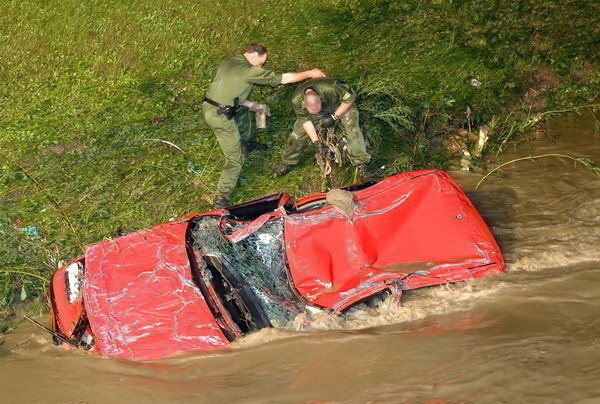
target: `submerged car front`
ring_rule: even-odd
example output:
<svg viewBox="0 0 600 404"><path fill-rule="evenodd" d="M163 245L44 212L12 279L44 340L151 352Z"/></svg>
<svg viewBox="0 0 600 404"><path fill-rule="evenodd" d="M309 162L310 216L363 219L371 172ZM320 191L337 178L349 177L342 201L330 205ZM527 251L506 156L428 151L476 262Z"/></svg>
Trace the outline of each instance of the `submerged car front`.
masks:
<svg viewBox="0 0 600 404"><path fill-rule="evenodd" d="M113 239L109 239L88 246L84 256L59 269L53 277L51 292L53 308L53 324L56 332L83 348L114 356L144 359L162 358L179 351L222 347L228 345L230 340L226 333L235 334L235 325L211 307L192 278L191 267L186 240L189 221L167 223ZM88 335L80 332L83 327Z"/></svg>

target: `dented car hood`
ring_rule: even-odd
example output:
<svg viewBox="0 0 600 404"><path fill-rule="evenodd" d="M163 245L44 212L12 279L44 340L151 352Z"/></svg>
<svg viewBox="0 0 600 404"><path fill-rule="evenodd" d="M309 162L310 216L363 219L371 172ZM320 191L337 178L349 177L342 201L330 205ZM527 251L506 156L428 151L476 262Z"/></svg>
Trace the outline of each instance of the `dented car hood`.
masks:
<svg viewBox="0 0 600 404"><path fill-rule="evenodd" d="M192 281L190 263L186 249L187 222L161 224L148 230L94 244L88 247L85 254L86 266L83 296L90 326L96 337L96 343L101 353L108 355L149 359L164 357L181 350L194 350L226 346L228 341L217 324L199 289Z"/></svg>

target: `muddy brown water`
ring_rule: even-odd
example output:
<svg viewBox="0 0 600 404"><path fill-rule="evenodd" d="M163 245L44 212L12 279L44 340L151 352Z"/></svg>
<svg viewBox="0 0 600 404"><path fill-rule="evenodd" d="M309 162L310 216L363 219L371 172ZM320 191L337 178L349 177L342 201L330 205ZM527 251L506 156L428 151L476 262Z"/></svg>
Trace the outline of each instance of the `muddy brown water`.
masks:
<svg viewBox="0 0 600 404"><path fill-rule="evenodd" d="M161 361L143 362L109 358L63 350L52 345L47 334L25 322L5 338L0 348L0 401L9 403L200 402L394 402L439 403L473 402L484 403L600 403L600 180L570 159L546 158L534 162L524 161L506 166L501 177L489 177L477 191L472 190L482 174L453 171L452 176L462 185L489 223L503 250L510 272L453 285L405 293L404 307L387 306L357 313L348 320L327 316L319 317L311 330L286 331L264 330L243 339L229 349L183 354ZM515 158L546 153L559 153L589 157L600 163L600 134L595 133L591 114L562 116L545 125L550 136L526 142L495 160L490 168Z"/></svg>

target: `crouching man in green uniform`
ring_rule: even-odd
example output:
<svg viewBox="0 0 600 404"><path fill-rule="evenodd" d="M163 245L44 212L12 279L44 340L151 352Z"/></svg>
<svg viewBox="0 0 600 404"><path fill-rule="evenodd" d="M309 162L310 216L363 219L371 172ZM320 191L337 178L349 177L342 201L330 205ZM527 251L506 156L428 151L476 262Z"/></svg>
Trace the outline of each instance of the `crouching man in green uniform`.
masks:
<svg viewBox="0 0 600 404"><path fill-rule="evenodd" d="M243 162L242 143L248 151L261 148L252 138L254 126L250 111L255 112L259 111L268 113L268 107L248 100L248 96L255 84L275 86L282 84L293 83L306 79L324 77L324 73L319 68L301 72L278 73L262 68L268 57L267 50L262 44L253 43L246 46L244 54L225 59L219 66L216 75L205 96L201 111L202 116L207 125L213 130L226 160L217 188L217 194L213 202L213 209L228 207L230 196L237 183Z"/></svg>
<svg viewBox="0 0 600 404"><path fill-rule="evenodd" d="M317 130L321 128L330 128L339 120L346 132L348 154L352 165L358 167L359 174L362 180L369 179L367 165L371 158L367 152L364 137L359 126L359 114L355 104L356 95L347 84L339 80L325 77L307 81L301 84L292 95L292 105L297 118L292 132L288 138L285 149L282 154L283 163L276 167L273 176L279 177L288 173L299 160L302 152L310 141L315 147L315 153L323 155L327 150L318 137Z"/></svg>

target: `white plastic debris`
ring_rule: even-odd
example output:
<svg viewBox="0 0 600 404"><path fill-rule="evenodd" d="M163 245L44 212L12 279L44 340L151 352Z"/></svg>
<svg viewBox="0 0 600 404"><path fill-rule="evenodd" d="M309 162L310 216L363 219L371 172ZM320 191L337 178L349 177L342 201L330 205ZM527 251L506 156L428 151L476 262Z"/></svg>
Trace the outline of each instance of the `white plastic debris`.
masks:
<svg viewBox="0 0 600 404"><path fill-rule="evenodd" d="M481 82L475 78L473 78L472 80L471 78L470 84L475 87L478 87L482 85L482 82Z"/></svg>

